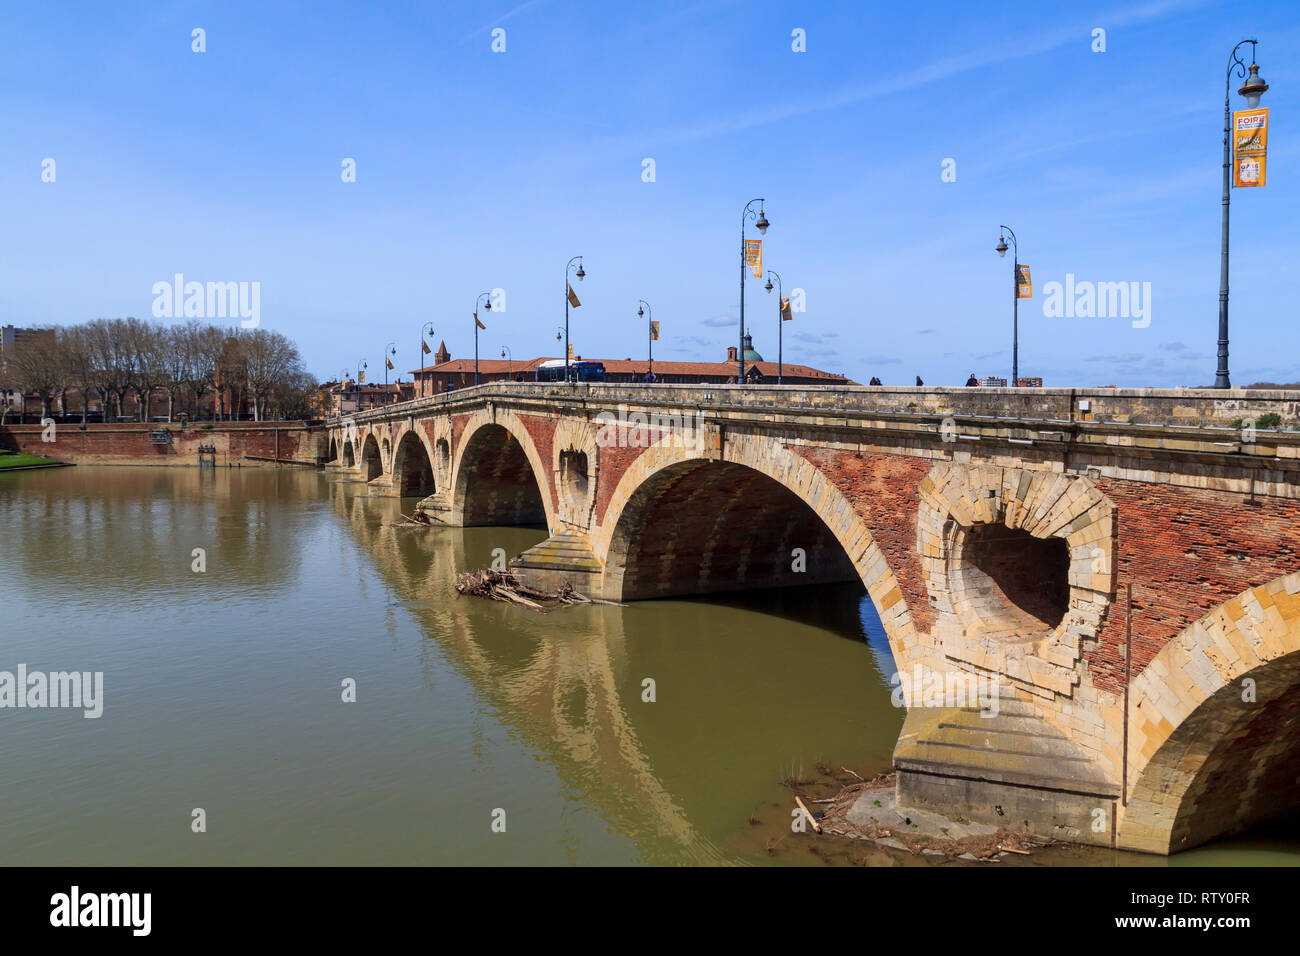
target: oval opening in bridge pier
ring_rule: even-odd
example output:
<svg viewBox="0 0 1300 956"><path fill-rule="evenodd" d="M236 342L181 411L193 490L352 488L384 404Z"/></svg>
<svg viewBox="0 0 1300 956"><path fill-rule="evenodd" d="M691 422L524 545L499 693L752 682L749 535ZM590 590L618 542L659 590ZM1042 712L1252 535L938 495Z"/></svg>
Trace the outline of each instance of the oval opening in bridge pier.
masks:
<svg viewBox="0 0 1300 956"><path fill-rule="evenodd" d="M1067 542L1059 537L1039 538L1025 531L1000 524L980 524L960 530L954 549L953 569L949 576L955 582L954 599L965 606L967 622L973 620L980 635L990 635L1006 640L1037 640L1056 629L1064 618L1069 606L1069 550Z"/></svg>

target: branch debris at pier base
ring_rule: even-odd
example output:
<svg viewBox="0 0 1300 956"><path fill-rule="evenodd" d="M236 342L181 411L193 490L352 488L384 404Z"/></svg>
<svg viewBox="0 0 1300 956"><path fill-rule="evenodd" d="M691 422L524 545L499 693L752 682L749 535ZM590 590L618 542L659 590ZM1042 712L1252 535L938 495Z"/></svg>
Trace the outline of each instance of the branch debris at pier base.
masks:
<svg viewBox="0 0 1300 956"><path fill-rule="evenodd" d="M540 591L522 583L509 571L485 569L478 571L461 572L456 579L455 589L462 595L481 597L502 601L544 613L553 607L579 605L601 605L626 606L617 602L591 598L579 593L566 581L561 583L555 592Z"/></svg>

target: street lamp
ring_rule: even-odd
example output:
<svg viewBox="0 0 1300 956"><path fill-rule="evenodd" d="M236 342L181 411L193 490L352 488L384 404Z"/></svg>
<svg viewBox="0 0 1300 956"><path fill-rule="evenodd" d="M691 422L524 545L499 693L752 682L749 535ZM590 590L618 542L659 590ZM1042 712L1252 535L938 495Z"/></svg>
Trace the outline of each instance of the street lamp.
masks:
<svg viewBox="0 0 1300 956"><path fill-rule="evenodd" d="M395 356L396 352L394 342L390 342L385 345L384 353L385 355L385 397L384 404L389 404L388 377L388 372L391 365L390 356Z"/></svg>
<svg viewBox="0 0 1300 956"><path fill-rule="evenodd" d="M484 307L485 311L491 312L491 292L481 292L476 299L473 315L474 323L475 357L475 385L479 385L479 364L478 341L478 332L481 327L478 316L478 305L486 296L488 300Z"/></svg>
<svg viewBox="0 0 1300 956"><path fill-rule="evenodd" d="M363 370L368 369L368 364L363 360L359 359L358 363L357 400L357 412L361 412L363 375Z"/></svg>
<svg viewBox="0 0 1300 956"><path fill-rule="evenodd" d="M509 381L512 375L512 369L513 359L510 347L502 346L501 351L501 358L508 358L508 365L507 380Z"/></svg>
<svg viewBox="0 0 1300 956"><path fill-rule="evenodd" d="M1270 87L1259 75L1255 59L1256 39L1248 39L1240 42L1234 47L1229 60L1225 82L1225 103L1222 178L1222 206L1218 346L1215 388L1231 388L1228 365L1229 337L1228 329L1229 265L1229 211L1231 180L1231 114L1230 91L1232 73L1236 72L1239 77L1248 77L1238 91L1245 99L1249 109L1258 107L1261 95ZM1247 43L1251 45L1252 61L1248 72L1244 61L1238 56L1238 50Z"/></svg>
<svg viewBox="0 0 1300 956"><path fill-rule="evenodd" d="M766 218L763 208L764 199L758 198L749 201L744 208L742 215L740 306L738 364L737 384L744 385L744 348L745 326L744 318L745 296L745 282L747 269L745 237L746 220L756 218L751 208L754 202L760 202L760 209L757 214L756 227L762 236L770 224Z"/></svg>
<svg viewBox="0 0 1300 956"><path fill-rule="evenodd" d="M420 356L420 372L424 371L424 353L429 351L429 346L425 345L424 336L433 336L433 323L426 323L420 326L420 350L415 353ZM420 375L420 397L424 399L424 376ZM429 394L433 394L433 386L430 384Z"/></svg>
<svg viewBox="0 0 1300 956"><path fill-rule="evenodd" d="M637 313L638 317L644 317L649 313L648 327L647 325L649 355L648 360L648 372L646 381L649 382L653 380L653 351L654 329L651 307L645 300L639 300L639 307Z"/></svg>
<svg viewBox="0 0 1300 956"><path fill-rule="evenodd" d="M770 294L773 288L772 279L775 278L777 283L778 297L778 384L782 384L783 360L783 348L782 344L784 315L782 299L783 295L782 284L780 275L769 269L767 273L768 279L764 289Z"/></svg>
<svg viewBox="0 0 1300 956"><path fill-rule="evenodd" d="M565 320L564 332L565 352L565 381L569 382L569 323L570 289L568 274L573 269L574 261L578 263L575 275L578 280L582 281L586 275L582 265L582 255L571 258L566 266Z"/></svg>
<svg viewBox="0 0 1300 956"><path fill-rule="evenodd" d="M1013 333L1012 380L1010 384L1013 388L1018 386L1018 310L1019 288L1018 255L1018 247L1015 234L1008 226L1000 225L999 244L995 247L1000 257L1004 257L1008 248L1004 234L1011 236L1013 255Z"/></svg>

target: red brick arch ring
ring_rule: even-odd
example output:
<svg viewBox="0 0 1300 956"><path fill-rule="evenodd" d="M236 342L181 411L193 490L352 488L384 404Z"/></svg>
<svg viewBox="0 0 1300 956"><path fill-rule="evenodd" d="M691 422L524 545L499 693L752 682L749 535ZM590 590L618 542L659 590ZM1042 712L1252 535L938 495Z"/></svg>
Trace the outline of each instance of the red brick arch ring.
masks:
<svg viewBox="0 0 1300 956"><path fill-rule="evenodd" d="M591 535L594 554L606 565L605 597L618 598L629 594L628 567L641 538L690 532L691 521L673 521L673 527L648 527L656 500L666 494L680 498L699 493L710 473L721 476L720 493L734 492L736 481L772 491L774 502L791 501L780 497L781 490L793 495L815 514L865 586L882 621L898 669L907 670L913 659L925 658L931 650L926 639L920 638L897 580L884 555L850 502L815 465L793 451L782 441L764 436L728 436L723 457L718 461L706 454L700 442L683 442L670 434L645 450L624 472L613 492L600 525ZM719 546L716 553L722 555L727 547ZM719 470L720 462L732 468Z"/></svg>

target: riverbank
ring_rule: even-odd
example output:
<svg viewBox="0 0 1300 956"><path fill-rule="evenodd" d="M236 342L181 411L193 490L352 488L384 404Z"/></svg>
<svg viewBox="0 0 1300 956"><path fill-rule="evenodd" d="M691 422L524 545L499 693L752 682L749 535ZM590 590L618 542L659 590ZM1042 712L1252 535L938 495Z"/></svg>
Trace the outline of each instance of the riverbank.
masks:
<svg viewBox="0 0 1300 956"><path fill-rule="evenodd" d="M50 460L42 457L21 452L14 452L0 449L0 473L66 467L71 463Z"/></svg>

